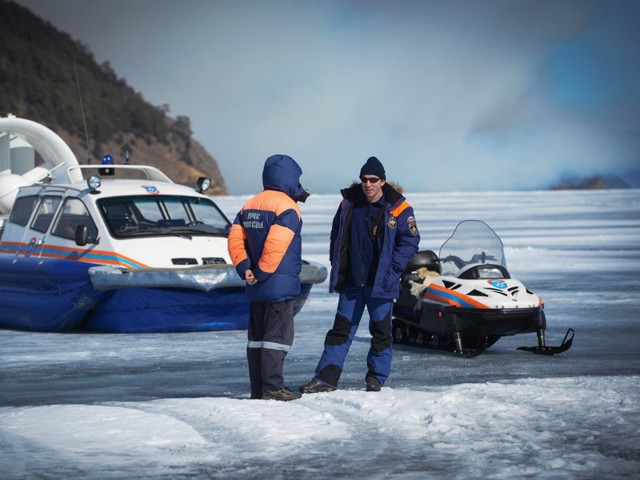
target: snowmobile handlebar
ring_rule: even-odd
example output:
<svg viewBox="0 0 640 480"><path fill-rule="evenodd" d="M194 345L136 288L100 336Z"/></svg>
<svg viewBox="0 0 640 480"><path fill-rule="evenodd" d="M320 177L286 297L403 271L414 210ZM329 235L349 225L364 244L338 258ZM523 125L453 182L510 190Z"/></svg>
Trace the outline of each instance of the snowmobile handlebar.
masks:
<svg viewBox="0 0 640 480"><path fill-rule="evenodd" d="M487 260L491 260L495 261L497 260L494 256L490 255L486 255L483 251L482 253L473 255L470 261L466 261L455 255L450 255L440 260L444 263L449 262L453 262L457 267L461 269L467 265L477 263L486 263Z"/></svg>

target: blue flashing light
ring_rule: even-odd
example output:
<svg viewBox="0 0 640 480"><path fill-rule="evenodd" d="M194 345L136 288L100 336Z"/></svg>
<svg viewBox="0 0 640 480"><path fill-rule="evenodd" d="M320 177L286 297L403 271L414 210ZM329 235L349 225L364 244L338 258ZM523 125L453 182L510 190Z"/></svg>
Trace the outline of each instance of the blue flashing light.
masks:
<svg viewBox="0 0 640 480"><path fill-rule="evenodd" d="M111 164L111 165L115 164L114 160L112 156L108 154L105 154L101 159L101 163L104 165Z"/></svg>

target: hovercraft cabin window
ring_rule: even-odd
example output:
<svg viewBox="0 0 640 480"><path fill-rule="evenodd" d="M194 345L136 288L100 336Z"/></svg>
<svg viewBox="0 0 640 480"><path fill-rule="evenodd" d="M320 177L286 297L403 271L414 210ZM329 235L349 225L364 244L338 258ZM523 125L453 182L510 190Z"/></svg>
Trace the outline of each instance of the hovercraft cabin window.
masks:
<svg viewBox="0 0 640 480"><path fill-rule="evenodd" d="M16 224L23 226L27 225L28 222L38 198L37 196L26 196L16 199L16 200L12 209L10 217L10 221Z"/></svg>
<svg viewBox="0 0 640 480"><path fill-rule="evenodd" d="M76 198L67 198L64 203L57 221L51 233L68 239L75 239L75 233L78 225L86 225L88 238L97 238L97 228L86 207L82 201Z"/></svg>
<svg viewBox="0 0 640 480"><path fill-rule="evenodd" d="M45 233L48 229L54 214L61 200L61 198L57 196L56 197L50 196L44 196L41 200L35 217L31 225L31 228L39 232Z"/></svg>

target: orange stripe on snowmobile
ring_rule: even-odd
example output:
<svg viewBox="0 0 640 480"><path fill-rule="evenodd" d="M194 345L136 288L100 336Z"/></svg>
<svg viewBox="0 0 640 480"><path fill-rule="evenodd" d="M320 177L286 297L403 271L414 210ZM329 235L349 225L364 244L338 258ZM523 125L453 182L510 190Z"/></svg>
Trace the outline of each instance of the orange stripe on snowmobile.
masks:
<svg viewBox="0 0 640 480"><path fill-rule="evenodd" d="M431 284L428 288L424 297L439 303L444 303L448 305L469 308L489 309L491 308L479 302L467 295L459 293L438 285Z"/></svg>

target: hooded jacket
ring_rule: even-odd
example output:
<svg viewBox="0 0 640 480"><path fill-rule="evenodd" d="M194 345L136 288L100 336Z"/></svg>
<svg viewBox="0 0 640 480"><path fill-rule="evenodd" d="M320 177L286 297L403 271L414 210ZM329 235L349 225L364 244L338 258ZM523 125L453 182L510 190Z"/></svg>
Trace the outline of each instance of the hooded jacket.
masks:
<svg viewBox="0 0 640 480"><path fill-rule="evenodd" d="M306 193L300 183L302 169L291 157L284 155L273 155L266 160L262 174L264 190L246 202L236 217L231 228L228 240L228 250L237 272L244 280L247 268L252 270L258 283L252 285L247 285L246 292L251 301L279 302L293 298L300 294L301 248L301 237L302 221L300 211L296 201L304 199Z"/></svg>
<svg viewBox="0 0 640 480"><path fill-rule="evenodd" d="M378 243L379 257L371 296L377 298L396 299L399 295L401 274L418 249L420 238L416 224L413 209L402 195L386 182L382 188L384 203L384 213L378 228L379 233L376 237ZM349 252L349 235L354 204L367 201L361 187L358 183L341 191L343 199L334 218L331 234L330 249L331 272L330 279L330 292L339 292L343 290L348 276L349 256L359 252Z"/></svg>

